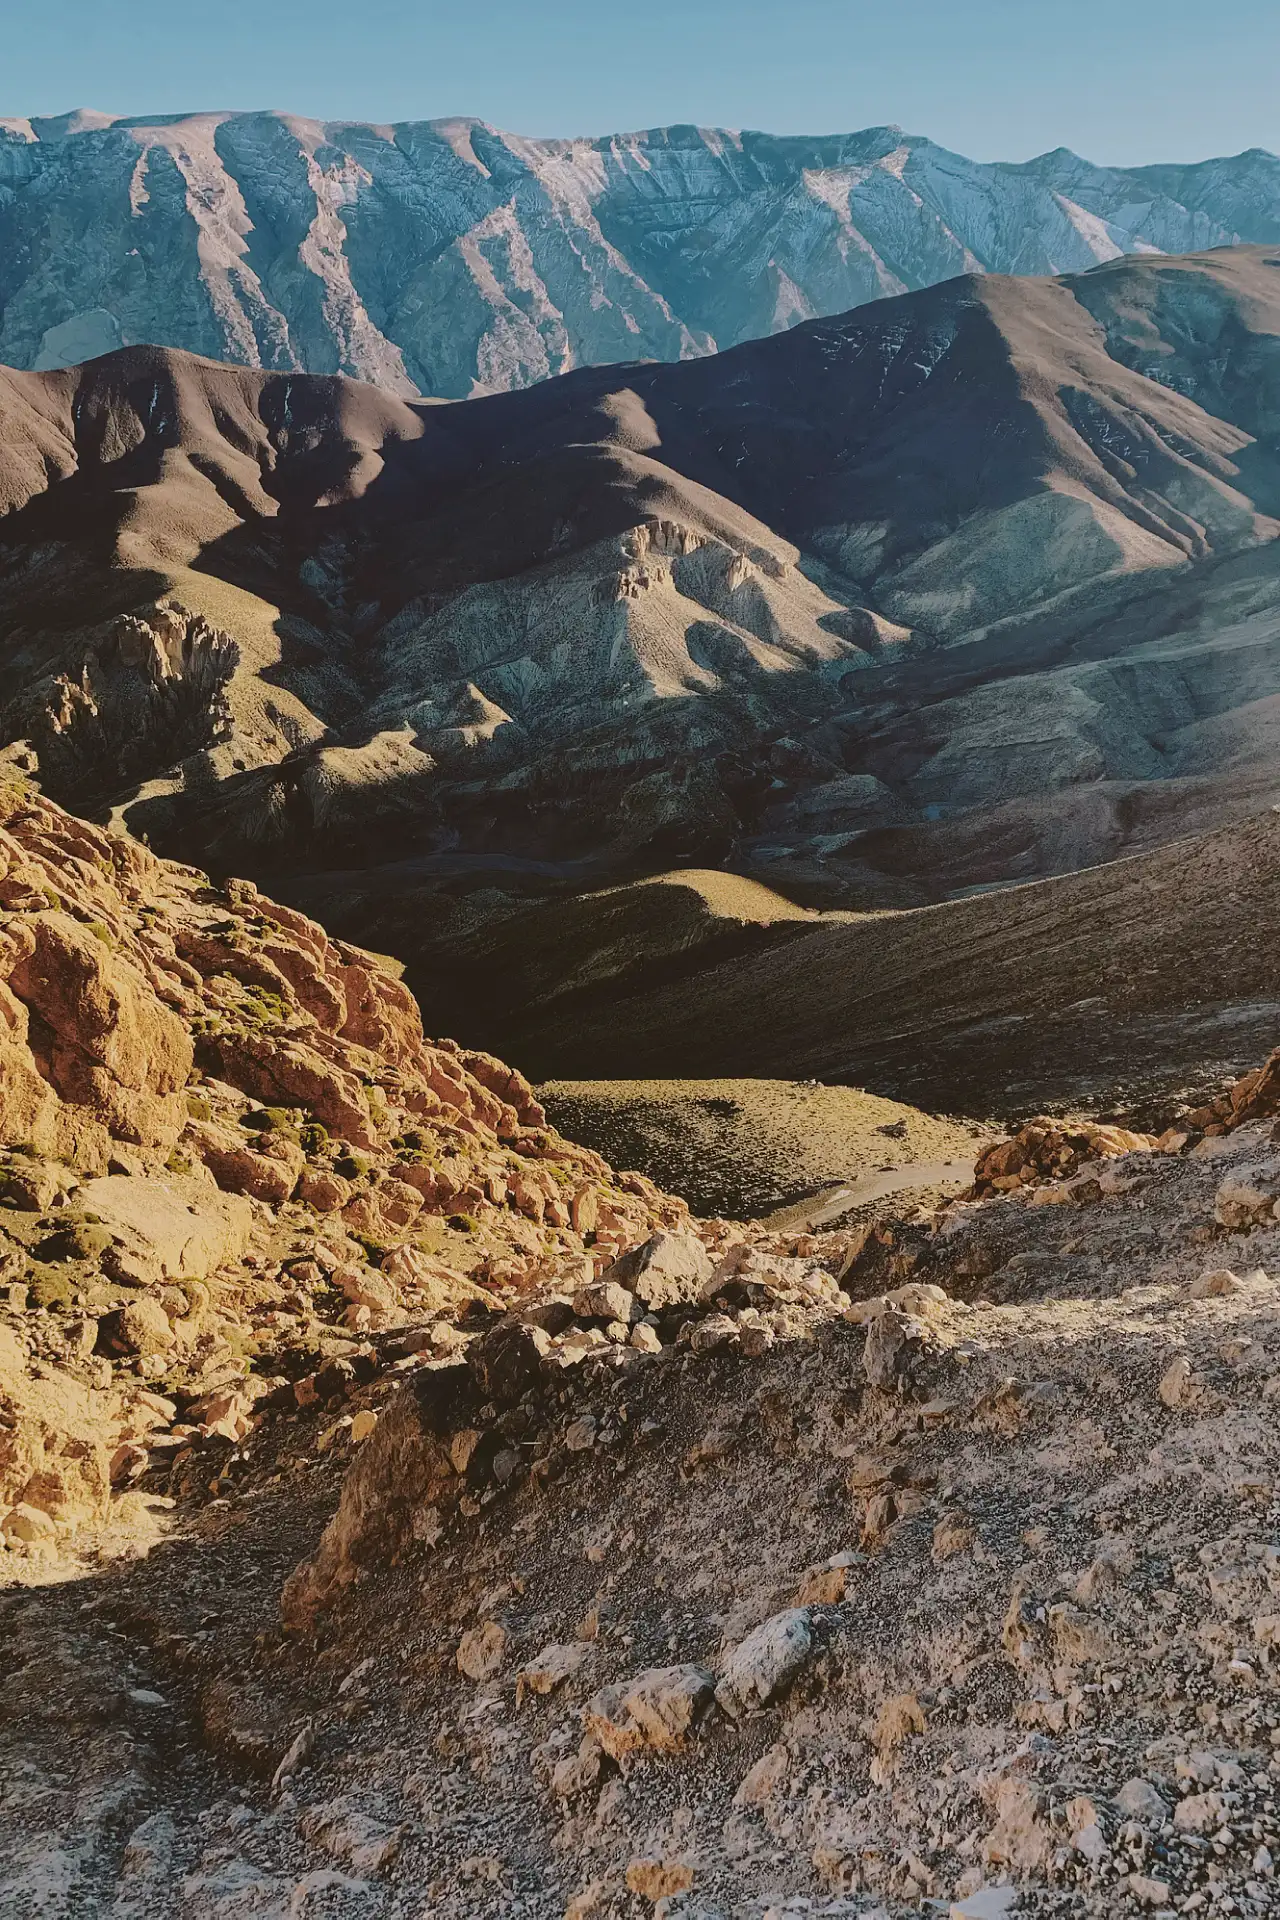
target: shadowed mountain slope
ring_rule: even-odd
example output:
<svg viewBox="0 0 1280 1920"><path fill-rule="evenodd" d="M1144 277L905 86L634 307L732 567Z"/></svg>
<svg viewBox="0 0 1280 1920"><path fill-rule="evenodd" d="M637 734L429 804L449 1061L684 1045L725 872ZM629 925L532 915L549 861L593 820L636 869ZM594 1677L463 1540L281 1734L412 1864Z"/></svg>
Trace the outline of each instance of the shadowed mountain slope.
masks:
<svg viewBox="0 0 1280 1920"><path fill-rule="evenodd" d="M1280 816L1272 810L1244 824L1173 843L1137 858L917 911L828 919L795 938L698 966L681 978L635 976L607 1002L565 993L517 1021L521 1056L535 1073L608 1076L715 1075L749 1060L753 1071L868 1085L907 1101L928 1094L936 1107L1017 1115L1048 1099L1078 1103L1152 1099L1183 1084L1229 1076L1254 1055L1280 1020L1280 970L1267 932L1280 902Z"/></svg>
<svg viewBox="0 0 1280 1920"><path fill-rule="evenodd" d="M588 369L525 391L449 405L413 403L347 380L223 367L153 348L129 349L73 370L0 375L7 512L0 519L5 738L31 744L47 790L80 808L118 807L159 846L262 878L318 913L433 966L458 931L472 954L530 898L559 902L687 865L727 868L806 908L900 908L1104 861L1248 815L1273 797L1279 686L1280 267L1264 247L1182 258L1125 259L1060 281L971 276L682 365Z"/></svg>

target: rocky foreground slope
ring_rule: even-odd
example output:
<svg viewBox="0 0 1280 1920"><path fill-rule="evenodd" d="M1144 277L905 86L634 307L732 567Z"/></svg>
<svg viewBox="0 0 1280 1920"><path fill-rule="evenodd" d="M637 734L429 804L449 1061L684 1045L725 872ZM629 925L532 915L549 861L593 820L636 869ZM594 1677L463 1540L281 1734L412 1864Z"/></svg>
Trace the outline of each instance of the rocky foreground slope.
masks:
<svg viewBox="0 0 1280 1920"><path fill-rule="evenodd" d="M200 1447L237 1442L261 1403L317 1402L353 1381L432 1356L436 1314L488 1316L551 1270L588 1280L618 1250L687 1212L637 1175L619 1175L551 1130L526 1081L492 1057L424 1039L417 1007L388 962L339 942L244 882L217 886L12 784L0 788L0 1534L10 1546L37 1545L86 1526L145 1521L146 1508L127 1489L161 1462L182 1482L207 1475Z"/></svg>
<svg viewBox="0 0 1280 1920"><path fill-rule="evenodd" d="M0 121L0 361L51 368L137 342L155 342L253 366L349 373L400 394L455 396L520 387L576 366L642 358L681 359L974 269L1019 273L1074 271L1124 254L1280 239L1280 161L1260 150L1185 167L1103 168L1060 148L1023 165L980 165L893 127L809 138L680 126L577 140L535 140L467 119L381 126L272 113L160 114L131 118L87 112Z"/></svg>
<svg viewBox="0 0 1280 1920"><path fill-rule="evenodd" d="M436 1306L431 1339L386 1372L352 1359L257 1399L232 1432L192 1407L177 1461L144 1464L134 1500L177 1499L165 1539L131 1561L60 1563L39 1528L8 1530L13 1572L55 1583L5 1600L3 1912L213 1919L309 1915L580 1920L799 1920L804 1917L1247 1915L1274 1912L1280 1844L1280 1456L1274 1412L1280 1389L1279 1056L1157 1143L1089 1124L1036 1123L982 1157L973 1193L933 1214L813 1237L672 1220L586 1280L582 1254L563 1247L506 1314Z"/></svg>

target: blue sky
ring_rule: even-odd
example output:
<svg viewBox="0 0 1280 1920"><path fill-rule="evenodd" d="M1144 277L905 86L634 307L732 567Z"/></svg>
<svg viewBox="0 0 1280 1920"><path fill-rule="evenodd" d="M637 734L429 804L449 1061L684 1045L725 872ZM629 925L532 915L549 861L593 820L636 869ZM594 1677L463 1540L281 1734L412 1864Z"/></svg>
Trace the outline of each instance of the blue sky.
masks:
<svg viewBox="0 0 1280 1920"><path fill-rule="evenodd" d="M72 0L0 0L0 114L54 114L80 105L129 114L213 107L280 108L321 117L383 121L468 114L526 133L568 135L690 121L784 132L848 130L893 121L979 159L1022 159L1060 144L1114 164L1198 158L1257 145L1280 151L1280 3L1270 0L820 0L450 0Z"/></svg>

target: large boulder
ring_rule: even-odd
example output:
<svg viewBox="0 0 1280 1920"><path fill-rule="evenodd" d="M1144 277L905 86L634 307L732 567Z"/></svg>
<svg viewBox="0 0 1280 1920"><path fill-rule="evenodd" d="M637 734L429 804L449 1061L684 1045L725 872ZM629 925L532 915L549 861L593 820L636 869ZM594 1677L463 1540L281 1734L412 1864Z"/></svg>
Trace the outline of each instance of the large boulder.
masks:
<svg viewBox="0 0 1280 1920"><path fill-rule="evenodd" d="M191 1123L184 1137L184 1144L192 1147L223 1191L250 1196L268 1203L280 1204L292 1196L305 1165L305 1156L295 1142L280 1134L270 1133L255 1137L252 1146L242 1133L205 1123Z"/></svg>
<svg viewBox="0 0 1280 1920"><path fill-rule="evenodd" d="M78 1204L115 1232L124 1245L154 1267L157 1279L201 1278L245 1252L253 1222L252 1205L244 1198L222 1193L198 1180L180 1176L154 1177L111 1175L83 1182L77 1194Z"/></svg>
<svg viewBox="0 0 1280 1920"><path fill-rule="evenodd" d="M586 1730L610 1757L621 1764L643 1751L677 1752L686 1744L715 1689L714 1675L694 1663L644 1671L630 1679L604 1687L588 1703L583 1715Z"/></svg>
<svg viewBox="0 0 1280 1920"><path fill-rule="evenodd" d="M650 1312L698 1300L713 1273L713 1265L701 1241L691 1233L660 1231L618 1258L606 1270L601 1279L626 1289Z"/></svg>

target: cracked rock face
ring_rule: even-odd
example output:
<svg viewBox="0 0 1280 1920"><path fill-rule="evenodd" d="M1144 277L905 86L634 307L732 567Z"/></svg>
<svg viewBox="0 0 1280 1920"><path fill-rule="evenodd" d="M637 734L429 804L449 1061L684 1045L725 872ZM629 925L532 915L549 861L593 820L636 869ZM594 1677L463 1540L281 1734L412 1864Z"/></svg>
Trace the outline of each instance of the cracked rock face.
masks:
<svg viewBox="0 0 1280 1920"><path fill-rule="evenodd" d="M29 687L0 716L0 728L10 737L26 737L36 749L48 790L85 809L229 737L234 722L224 693L240 662L239 650L231 636L180 605L164 601L118 618L86 636L81 660Z"/></svg>

